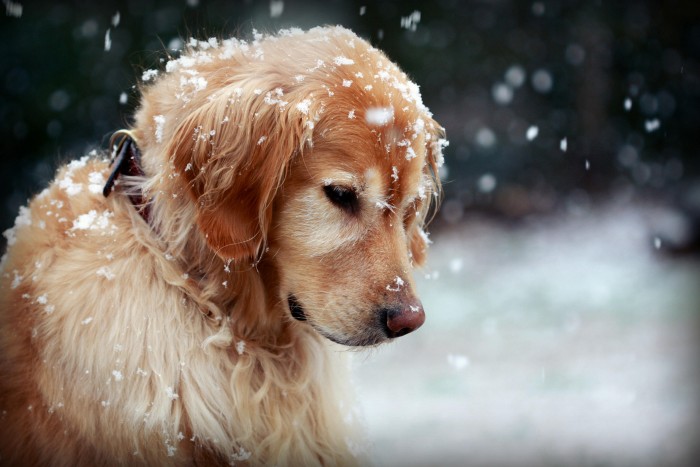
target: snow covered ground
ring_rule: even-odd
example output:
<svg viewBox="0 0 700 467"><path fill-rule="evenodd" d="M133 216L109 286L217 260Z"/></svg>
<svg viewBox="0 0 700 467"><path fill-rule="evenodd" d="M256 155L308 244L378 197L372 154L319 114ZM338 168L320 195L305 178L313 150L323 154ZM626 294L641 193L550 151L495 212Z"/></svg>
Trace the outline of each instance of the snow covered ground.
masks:
<svg viewBox="0 0 700 467"><path fill-rule="evenodd" d="M467 221L460 229L435 236L426 274L418 283L428 320L419 331L376 350L355 355L356 375L374 460L384 466L687 466L698 453L700 410L699 320L700 316L700 263L686 258L672 258L658 251L647 227L656 213L650 208L617 206L545 220L528 227L509 228L484 220Z"/></svg>

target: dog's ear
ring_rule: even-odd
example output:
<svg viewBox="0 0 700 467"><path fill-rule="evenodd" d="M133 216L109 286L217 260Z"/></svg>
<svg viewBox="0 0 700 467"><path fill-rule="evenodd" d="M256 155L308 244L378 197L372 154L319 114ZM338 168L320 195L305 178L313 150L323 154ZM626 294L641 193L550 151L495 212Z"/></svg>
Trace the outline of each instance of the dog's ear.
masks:
<svg viewBox="0 0 700 467"><path fill-rule="evenodd" d="M420 225L415 225L410 232L410 245L411 259L414 265L418 267L422 267L425 264L428 242L427 236Z"/></svg>
<svg viewBox="0 0 700 467"><path fill-rule="evenodd" d="M425 224L431 219L432 213L436 212L440 201L441 191L441 184L439 174L439 168L443 165L444 159L442 150L447 144L444 129L436 122L431 117L425 125L426 162L424 168L422 190L424 199L417 215L417 222L414 222L409 233L409 246L413 264L419 267L423 266L426 259L427 248L430 241L424 230Z"/></svg>
<svg viewBox="0 0 700 467"><path fill-rule="evenodd" d="M211 249L221 258L238 260L256 258L265 243L271 219L273 199L284 178L290 162L295 154L300 152L311 138L312 125L308 123L309 112L300 112L294 102L281 100L284 93L280 88L264 93L252 89L246 90L232 86L229 93L221 92L205 101L180 124L170 143L169 153L176 170L187 183L189 194L197 205L197 224Z"/></svg>

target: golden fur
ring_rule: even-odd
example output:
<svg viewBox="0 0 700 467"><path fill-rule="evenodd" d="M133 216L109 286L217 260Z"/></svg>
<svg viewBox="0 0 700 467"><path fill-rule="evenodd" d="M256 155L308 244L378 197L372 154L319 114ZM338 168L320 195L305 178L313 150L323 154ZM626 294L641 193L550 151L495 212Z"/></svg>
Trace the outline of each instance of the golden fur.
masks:
<svg viewBox="0 0 700 467"><path fill-rule="evenodd" d="M141 151L145 177L123 177L109 198L100 194L110 163L96 153L62 167L51 185L22 209L13 229L5 233L9 245L0 270L0 463L4 465L353 465L363 462L352 400L347 397L342 357L330 340L349 345L374 345L388 339L377 310L392 306L422 311L414 293L410 270L424 261L427 240L421 228L438 183L435 176L441 158L442 132L422 103L416 87L386 56L347 30L337 27L285 32L251 41L192 41L179 60L171 59L155 80L145 72L141 101L131 130ZM150 225L146 224L124 193L142 191L151 202ZM330 201L328 189L355 196L353 208ZM303 306L304 322L291 318L292 296Z"/></svg>

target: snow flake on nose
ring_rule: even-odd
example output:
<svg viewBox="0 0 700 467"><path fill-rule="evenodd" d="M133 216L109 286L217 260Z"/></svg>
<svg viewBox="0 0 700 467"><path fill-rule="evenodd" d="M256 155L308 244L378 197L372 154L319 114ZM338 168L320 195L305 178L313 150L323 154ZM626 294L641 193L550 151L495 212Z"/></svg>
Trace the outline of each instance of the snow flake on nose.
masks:
<svg viewBox="0 0 700 467"><path fill-rule="evenodd" d="M386 290L394 292L397 292L401 290L401 289L405 284L404 280L399 276L396 276L393 282L390 284L386 286ZM397 284L393 287L392 286L393 284Z"/></svg>

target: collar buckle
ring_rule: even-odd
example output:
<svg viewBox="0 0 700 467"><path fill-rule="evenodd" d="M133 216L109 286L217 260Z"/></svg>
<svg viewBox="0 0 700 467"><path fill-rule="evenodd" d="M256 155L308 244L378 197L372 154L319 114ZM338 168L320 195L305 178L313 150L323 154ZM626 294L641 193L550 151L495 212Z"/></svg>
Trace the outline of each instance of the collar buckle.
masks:
<svg viewBox="0 0 700 467"><path fill-rule="evenodd" d="M141 153L136 143L136 140L132 132L128 130L119 130L113 134L110 140L110 147L114 148L111 163L112 170L103 188L103 196L107 198L113 190L116 180L120 175L135 176L144 176L145 174L141 166ZM130 200L138 212L145 221L149 224L150 218L150 205L142 192L127 194Z"/></svg>

